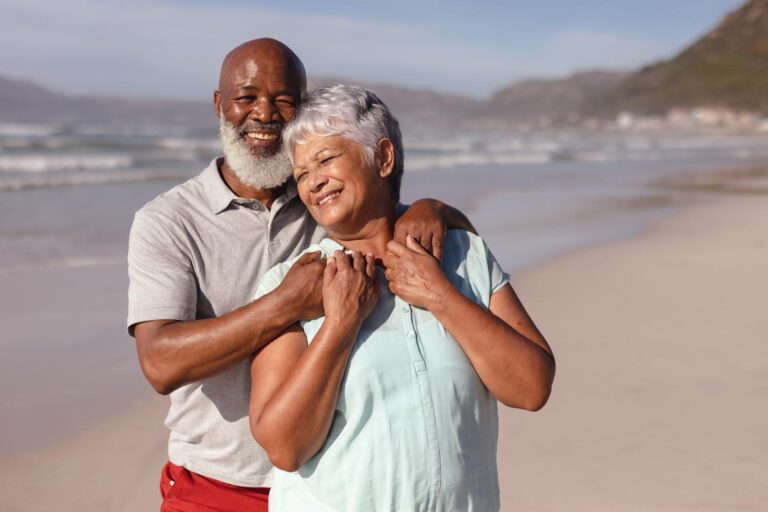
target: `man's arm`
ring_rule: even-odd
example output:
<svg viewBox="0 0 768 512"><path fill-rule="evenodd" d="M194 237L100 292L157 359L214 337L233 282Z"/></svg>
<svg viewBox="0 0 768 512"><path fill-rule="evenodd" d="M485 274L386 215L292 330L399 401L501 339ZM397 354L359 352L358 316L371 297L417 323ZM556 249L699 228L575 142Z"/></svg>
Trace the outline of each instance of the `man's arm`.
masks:
<svg viewBox="0 0 768 512"><path fill-rule="evenodd" d="M414 202L400 216L395 224L394 239L404 245L406 241L406 235L410 235L440 261L444 242L447 229L461 229L477 234L476 230L467 217L460 211L438 200L426 198Z"/></svg>
<svg viewBox="0 0 768 512"><path fill-rule="evenodd" d="M137 350L144 375L153 387L161 394L168 394L183 385L211 376L244 359L274 339L288 327L298 321L318 317L322 312L322 274L325 266L318 253L309 253L302 256L291 268L278 288L255 301L220 317L190 321L156 320L139 323L135 327Z"/></svg>

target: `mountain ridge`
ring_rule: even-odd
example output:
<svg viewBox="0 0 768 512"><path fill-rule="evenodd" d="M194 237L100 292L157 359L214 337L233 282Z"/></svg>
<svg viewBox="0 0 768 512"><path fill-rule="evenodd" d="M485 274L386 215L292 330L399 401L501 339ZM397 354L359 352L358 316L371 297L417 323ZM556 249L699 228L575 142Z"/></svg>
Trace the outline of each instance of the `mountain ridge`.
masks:
<svg viewBox="0 0 768 512"><path fill-rule="evenodd" d="M490 98L483 100L426 89L332 77L312 76L309 82L313 86L334 82L355 83L371 88L387 103L403 125L409 128L506 129L537 129L615 120L622 111L640 115L664 116L673 109L694 109L698 107L713 107L768 116L768 0L748 0L744 5L728 14L711 30L673 57L644 67L636 71L593 70L577 72L563 78L521 80L500 88ZM182 124L208 129L216 126L211 104L207 102L129 99L66 95L29 81L0 77L0 122L104 123L122 121L127 123Z"/></svg>

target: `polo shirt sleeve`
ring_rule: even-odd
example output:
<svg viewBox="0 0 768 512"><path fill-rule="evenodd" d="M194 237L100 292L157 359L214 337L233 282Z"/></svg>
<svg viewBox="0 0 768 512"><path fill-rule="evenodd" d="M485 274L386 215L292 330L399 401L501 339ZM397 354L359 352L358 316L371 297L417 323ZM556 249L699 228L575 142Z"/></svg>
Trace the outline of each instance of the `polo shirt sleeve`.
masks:
<svg viewBox="0 0 768 512"><path fill-rule="evenodd" d="M129 287L128 299L128 317L127 322L129 334L134 336L134 328L137 323L154 320L176 320L181 321L194 320L196 316L197 286L190 258L162 221L144 212L140 211L135 215L129 238L128 261Z"/></svg>

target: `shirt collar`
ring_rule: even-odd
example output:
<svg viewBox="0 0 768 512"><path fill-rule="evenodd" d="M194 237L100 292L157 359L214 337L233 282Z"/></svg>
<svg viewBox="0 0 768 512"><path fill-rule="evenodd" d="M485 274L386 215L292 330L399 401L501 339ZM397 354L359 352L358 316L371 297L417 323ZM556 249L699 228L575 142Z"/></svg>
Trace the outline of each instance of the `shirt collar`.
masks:
<svg viewBox="0 0 768 512"><path fill-rule="evenodd" d="M201 175L201 179L206 195L211 212L216 215L226 210L233 201L241 200L226 184L221 176L219 169L223 161L223 156L213 160L208 167L205 168ZM276 199L273 205L273 209L281 207L297 196L297 189L292 177L287 185L284 193Z"/></svg>
<svg viewBox="0 0 768 512"><path fill-rule="evenodd" d="M347 251L341 244L334 240L330 238L325 238L318 243L319 247L326 256L332 256L336 250Z"/></svg>

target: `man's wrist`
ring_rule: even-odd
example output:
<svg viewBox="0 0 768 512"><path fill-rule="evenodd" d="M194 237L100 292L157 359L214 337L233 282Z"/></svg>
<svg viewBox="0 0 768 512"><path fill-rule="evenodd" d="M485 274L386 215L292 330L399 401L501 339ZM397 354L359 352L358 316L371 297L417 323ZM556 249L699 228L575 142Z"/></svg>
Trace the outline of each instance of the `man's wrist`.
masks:
<svg viewBox="0 0 768 512"><path fill-rule="evenodd" d="M285 323L287 327L302 320L302 310L298 307L299 301L289 292L279 285L276 289L270 292L271 302L270 306L281 323Z"/></svg>

